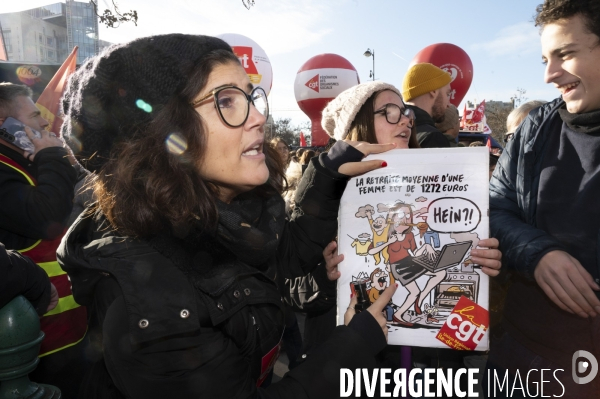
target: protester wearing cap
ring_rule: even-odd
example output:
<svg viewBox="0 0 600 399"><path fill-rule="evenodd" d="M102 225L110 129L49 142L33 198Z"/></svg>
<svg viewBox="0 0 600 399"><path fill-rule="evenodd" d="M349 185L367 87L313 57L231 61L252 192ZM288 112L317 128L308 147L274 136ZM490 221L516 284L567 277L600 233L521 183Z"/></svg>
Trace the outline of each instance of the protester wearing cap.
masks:
<svg viewBox="0 0 600 399"><path fill-rule="evenodd" d="M416 117L416 126L418 142L422 148L433 148L450 147L449 142L434 124L443 122L445 115L445 111L449 104L451 93L451 89L450 84L452 80L450 74L430 63L419 63L410 67L404 78L402 88L402 95L407 104L414 110Z"/></svg>
<svg viewBox="0 0 600 399"><path fill-rule="evenodd" d="M382 160L360 162L364 156L392 149L393 145L341 142L338 160L323 155L312 160L298 189L297 210L287 219L282 198L283 171L276 152L265 141L264 127L269 113L265 91L252 86L236 55L224 41L213 37L175 34L144 38L109 48L80 67L70 79L64 103L66 122L62 130L77 153L95 171L94 194L97 201L71 227L57 252L62 266L70 275L75 298L91 307L90 336L98 337L99 361L84 382L82 398L119 397L152 399L157 398L338 397L340 368L375 368L375 356L386 344L387 325L381 313L396 288L383 293L382 300L357 315L352 307L344 314L346 324L336 328L326 346L264 391L262 384L275 362L284 325L283 300L301 309L305 302L320 299L319 286L339 277L338 271L316 264L325 246L336 235L339 201L349 177L382 167ZM349 151L353 162L339 161Z"/></svg>

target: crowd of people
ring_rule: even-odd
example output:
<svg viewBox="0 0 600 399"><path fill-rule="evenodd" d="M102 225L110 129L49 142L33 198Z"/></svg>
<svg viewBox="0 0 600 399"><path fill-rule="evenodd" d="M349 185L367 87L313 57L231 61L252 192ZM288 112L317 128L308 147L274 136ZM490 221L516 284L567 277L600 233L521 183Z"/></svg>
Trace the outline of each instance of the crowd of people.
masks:
<svg viewBox="0 0 600 399"><path fill-rule="evenodd" d="M391 150L457 146L458 112L450 103L451 75L429 63L411 66L400 89L381 81L362 83L343 92L323 109L322 127L332 138L325 152L296 149L277 137L268 142L263 130L270 110L265 90L253 86L230 46L219 38L197 35L170 34L143 38L110 47L89 60L70 77L62 102L65 121L60 132L49 132L27 86L0 83L0 123L11 117L22 123L35 151L26 151L0 138L0 308L20 294L33 304L45 336L31 380L59 387L64 398L189 398L196 397L327 398L340 396L340 369L400 368L400 348L386 345L388 327L409 325L402 310L419 307L440 276L429 271L424 289L409 279L401 282L409 294L399 310L391 311L388 305L399 283L378 292L368 310L356 313L354 295L339 327L335 319L336 281L342 272L336 243L339 203L349 178L388 166L375 155ZM558 89L560 97L550 102L529 102L514 110L508 118L505 151L490 162L490 236L471 252L472 260L493 278L492 338L486 369L524 376L531 369L563 369L565 378L545 386L545 394L575 398L596 398L600 392L598 380L582 385L571 379L573 353L582 349L599 358L600 304L599 214L594 205L599 186L600 112L600 4L595 0L546 0L536 8L535 25L540 27L545 81ZM414 348L413 363L423 368L465 368L464 351ZM282 339L290 360L290 370L279 382L270 381ZM295 312L306 313L304 345L300 344ZM398 243L404 242L410 231L396 231ZM152 109L135 105L141 99Z"/></svg>

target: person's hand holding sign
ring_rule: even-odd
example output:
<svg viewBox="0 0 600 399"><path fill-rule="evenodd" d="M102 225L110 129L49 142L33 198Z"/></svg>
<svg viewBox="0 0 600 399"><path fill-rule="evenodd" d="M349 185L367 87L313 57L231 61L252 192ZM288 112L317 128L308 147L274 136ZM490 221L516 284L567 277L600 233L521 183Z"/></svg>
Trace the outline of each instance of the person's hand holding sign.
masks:
<svg viewBox="0 0 600 399"><path fill-rule="evenodd" d="M383 309L387 306L397 289L397 283L385 289L379 297L366 311L371 313L382 329L387 341L388 334L387 321L383 314ZM356 315L355 306L357 303L357 298L354 294L344 316L344 324L348 325L352 319Z"/></svg>

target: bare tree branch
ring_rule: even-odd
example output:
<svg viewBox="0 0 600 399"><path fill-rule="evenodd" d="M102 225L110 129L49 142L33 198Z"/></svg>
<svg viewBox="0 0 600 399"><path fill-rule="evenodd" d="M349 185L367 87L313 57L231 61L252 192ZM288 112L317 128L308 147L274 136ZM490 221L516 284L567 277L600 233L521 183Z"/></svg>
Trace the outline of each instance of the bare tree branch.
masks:
<svg viewBox="0 0 600 399"><path fill-rule="evenodd" d="M516 108L527 101L528 97L525 97L526 91L525 89L521 88L517 88L517 93L511 97L512 102L513 101L515 108Z"/></svg>
<svg viewBox="0 0 600 399"><path fill-rule="evenodd" d="M97 0L90 0L90 4L93 4L94 11L99 18L100 22L105 24L108 28L115 28L119 26L121 22L133 22L135 26L137 26L138 16L136 10L130 10L129 12L121 13L119 10L115 0L111 0L113 5L114 13L109 9L104 10L103 14L98 14L98 7Z"/></svg>
<svg viewBox="0 0 600 399"><path fill-rule="evenodd" d="M255 5L255 0L242 0L243 5L249 10L251 7Z"/></svg>
<svg viewBox="0 0 600 399"><path fill-rule="evenodd" d="M305 135L310 134L311 128L311 123L307 121L298 125L292 124L291 118L279 118L270 123L265 124L265 135L268 140L277 137L281 137L288 145L295 146L299 146L299 136L300 132L304 132Z"/></svg>
<svg viewBox="0 0 600 399"><path fill-rule="evenodd" d="M510 98L513 105L511 106L506 106L486 107L486 111L485 113L488 125L492 131L492 136L500 143L504 144L504 134L507 130L506 125L507 118L512 110L527 101L527 96L525 98L526 90L522 88L517 88L515 94Z"/></svg>

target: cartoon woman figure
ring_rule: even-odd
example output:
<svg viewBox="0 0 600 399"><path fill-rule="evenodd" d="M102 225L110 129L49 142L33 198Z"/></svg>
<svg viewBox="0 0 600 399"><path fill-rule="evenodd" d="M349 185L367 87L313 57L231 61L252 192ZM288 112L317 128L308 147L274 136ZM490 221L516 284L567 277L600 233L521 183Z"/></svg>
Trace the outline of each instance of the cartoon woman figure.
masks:
<svg viewBox="0 0 600 399"><path fill-rule="evenodd" d="M395 312L393 320L397 325L412 327L413 324L403 319L402 316L413 304L416 315L424 314L421 309L422 303L434 287L438 285L446 276L446 271L442 270L435 273L430 272L421 266L409 260L412 258L425 254L433 258L438 255L430 244L425 244L417 249L414 235L411 231L414 225L411 205L402 203L395 206L391 211L391 219L393 224L390 229L388 241L382 245L371 249L369 253L373 255L387 248L389 256L390 267L397 279L409 292L404 302ZM415 280L424 274L431 277L422 291ZM433 316L427 315L428 319Z"/></svg>

